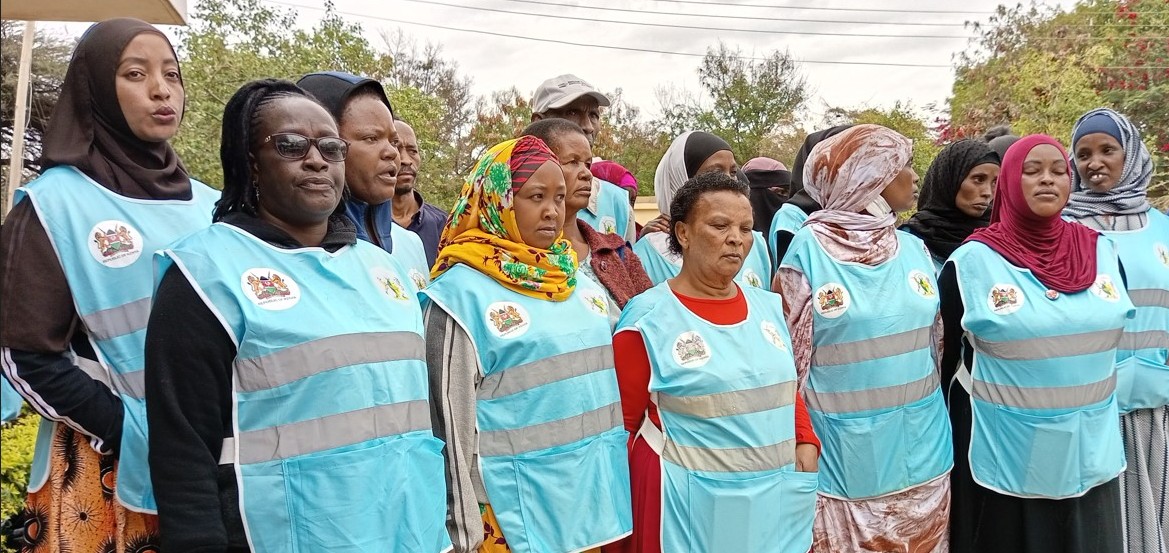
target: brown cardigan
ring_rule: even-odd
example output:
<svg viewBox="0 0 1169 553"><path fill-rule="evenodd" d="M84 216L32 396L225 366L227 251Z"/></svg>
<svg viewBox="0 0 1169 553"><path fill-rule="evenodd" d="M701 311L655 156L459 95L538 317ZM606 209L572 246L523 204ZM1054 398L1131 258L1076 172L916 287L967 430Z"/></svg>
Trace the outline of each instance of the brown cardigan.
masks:
<svg viewBox="0 0 1169 553"><path fill-rule="evenodd" d="M632 248L623 237L616 234L599 232L583 221L578 220L577 225L590 249L590 265L597 278L621 309L633 297L651 288L653 284Z"/></svg>

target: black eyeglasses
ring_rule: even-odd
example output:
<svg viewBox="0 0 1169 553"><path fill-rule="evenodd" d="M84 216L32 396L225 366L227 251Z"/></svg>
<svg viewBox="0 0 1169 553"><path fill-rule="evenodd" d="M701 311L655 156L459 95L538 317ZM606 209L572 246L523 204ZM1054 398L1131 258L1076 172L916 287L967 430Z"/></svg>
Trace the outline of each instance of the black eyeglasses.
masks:
<svg viewBox="0 0 1169 553"><path fill-rule="evenodd" d="M265 137L264 143L272 142L278 155L287 159L298 160L304 159L308 155L310 147L315 144L323 159L330 162L340 162L345 160L349 147L349 143L343 139L336 137L311 138L295 133L281 133Z"/></svg>

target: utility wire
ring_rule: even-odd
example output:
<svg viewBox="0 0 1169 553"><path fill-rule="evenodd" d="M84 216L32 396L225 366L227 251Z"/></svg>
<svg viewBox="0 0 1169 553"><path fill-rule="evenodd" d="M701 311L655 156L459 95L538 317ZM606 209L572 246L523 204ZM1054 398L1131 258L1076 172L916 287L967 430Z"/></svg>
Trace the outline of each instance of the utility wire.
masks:
<svg viewBox="0 0 1169 553"><path fill-rule="evenodd" d="M787 17L772 17L714 14L683 13L666 11L643 10L585 5L568 5L558 2L539 0L500 0L502 1L525 4L543 5L561 8L573 8L609 12L686 17L700 17L706 19L726 19L805 23L863 25L909 26L960 27L980 23L966 21L957 23L947 22L893 21L870 21L826 19L806 19ZM1068 24L1063 27L1070 27L1121 28L1146 27L1164 28L1164 25L1148 24L1123 25L1119 24Z"/></svg>
<svg viewBox="0 0 1169 553"><path fill-rule="evenodd" d="M752 4L730 3L705 0L657 0L655 1L682 4L715 6L725 8L762 8L778 10L834 11L851 12L872 12L918 14L957 14L980 15L993 15L998 12L992 11L935 10L917 9L865 8L852 8L834 7ZM1093 11L1079 13L1083 15L1115 15L1115 11ZM1164 10L1140 12L1150 14L1161 14L1168 13Z"/></svg>
<svg viewBox="0 0 1169 553"><path fill-rule="evenodd" d="M755 29L726 28L702 26L683 25L613 20L553 14L543 14L447 3L434 0L401 0L408 2L470 10L499 13L513 15L543 17L582 21L593 23L607 23L649 27L722 32L737 32L778 35L795 35L884 38L943 39L968 39L976 37L955 35L916 35L845 33L801 31L782 31Z"/></svg>
<svg viewBox="0 0 1169 553"><path fill-rule="evenodd" d="M333 9L335 13L365 20L378 20L392 23L504 38L590 48L703 58L707 53L683 52L592 43L585 43L501 33L474 29L467 29L401 19L376 16ZM815 60L792 58L800 63L823 65L874 66L920 68L951 68L949 64L925 64L882 62L869 62L834 60ZM324 7L298 4L281 0L264 0L265 2L289 7L319 11L328 11ZM1169 66L1102 66L1095 69L1104 70L1132 69L1143 70L1169 70ZM770 58L735 55L731 57L751 61L765 61Z"/></svg>

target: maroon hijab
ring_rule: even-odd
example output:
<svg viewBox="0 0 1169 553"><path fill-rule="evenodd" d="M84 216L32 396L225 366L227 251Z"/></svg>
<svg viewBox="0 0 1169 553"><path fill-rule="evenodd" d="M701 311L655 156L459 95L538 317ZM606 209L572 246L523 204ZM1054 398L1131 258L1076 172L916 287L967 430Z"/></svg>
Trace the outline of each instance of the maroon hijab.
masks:
<svg viewBox="0 0 1169 553"><path fill-rule="evenodd" d="M132 39L143 32L166 37L152 25L137 19L119 18L96 23L89 28L78 43L65 76L60 95L44 136L41 162L45 169L60 165L74 166L101 185L124 196L145 199L190 199L191 185L185 168L168 142L147 142L136 137L126 121L116 91L116 74L123 51ZM176 105L175 109L181 114L184 106Z"/></svg>
<svg viewBox="0 0 1169 553"><path fill-rule="evenodd" d="M1022 168L1027 155L1038 145L1049 144L1058 148L1066 164L1068 156L1061 144L1053 138L1045 135L1030 135L1021 139L1008 149L1003 160L989 226L974 232L966 241L977 241L985 244L1016 266L1028 269L1047 287L1063 293L1074 293L1088 289L1095 281L1097 268L1096 251L1097 232L1082 225L1065 221L1058 213L1049 217L1039 217L1027 205L1022 189ZM1071 174L1069 169L1066 185L1070 190Z"/></svg>

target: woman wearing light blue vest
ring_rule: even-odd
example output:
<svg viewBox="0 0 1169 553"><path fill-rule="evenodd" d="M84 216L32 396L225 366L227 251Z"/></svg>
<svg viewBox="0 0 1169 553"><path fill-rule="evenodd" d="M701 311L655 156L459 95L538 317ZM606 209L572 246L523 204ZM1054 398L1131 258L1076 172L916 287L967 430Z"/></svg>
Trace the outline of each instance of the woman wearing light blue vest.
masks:
<svg viewBox="0 0 1169 553"><path fill-rule="evenodd" d="M657 166L654 182L654 192L659 212L668 214L674 195L689 179L701 173L712 171L734 176L739 172L738 165L728 143L721 138L710 133L698 131L689 131L677 136ZM634 251L639 257L652 282L658 284L676 276L679 272L682 262L681 257L669 250L667 232L647 232L634 246ZM762 233L756 233L750 250L736 279L740 283L763 289L769 289L772 274L766 241Z"/></svg>
<svg viewBox="0 0 1169 553"><path fill-rule="evenodd" d="M758 553L806 553L812 545L812 526L816 501L818 444L811 434L807 411L797 393L797 377L780 296L733 282L753 239L752 210L746 187L732 177L714 172L699 174L680 189L671 206L670 248L686 260L678 276L635 297L624 309L614 338L626 428L638 432L630 448L636 532L623 552L664 553L679 551L748 551Z"/></svg>
<svg viewBox="0 0 1169 553"><path fill-rule="evenodd" d="M804 169L809 155L814 147L822 141L851 127L853 125L841 125L808 134L794 159L789 197L773 216L767 236L768 250L776 273L790 243L795 234L811 214L822 209L819 198L819 192L814 183L809 183L804 180Z"/></svg>
<svg viewBox="0 0 1169 553"><path fill-rule="evenodd" d="M952 550L961 553L1094 553L1122 551L1119 476L1125 465L1117 405L1115 359L1120 338L1134 310L1124 285L1114 243L1087 227L1060 219L1071 188L1067 156L1055 138L1033 134L1014 143L1004 156L989 227L977 231L949 257L939 278L945 332L943 365L954 431L955 457L952 530Z"/></svg>
<svg viewBox="0 0 1169 553"><path fill-rule="evenodd" d="M1124 269L1128 293L1136 309L1136 316L1126 324L1117 353L1117 399L1120 412L1128 467L1121 475L1126 544L1128 553L1169 553L1169 507L1164 500L1169 492L1169 342L1169 217L1150 207L1147 190L1154 171L1152 158L1136 127L1123 115L1102 107L1082 116L1073 130L1073 154L1072 193L1063 215L1101 232L1116 244Z"/></svg>
<svg viewBox="0 0 1169 553"><path fill-rule="evenodd" d="M112 543L117 552L157 547L157 521L147 462L147 438L143 378L145 329L153 292L150 252L207 225L217 192L192 179L168 142L178 130L186 102L179 63L166 36L148 23L132 19L113 19L92 26L79 41L64 80L61 93L44 138L41 177L16 192L16 205L3 226L4 287L2 337L4 373L33 409L44 417L30 476L29 495L22 523L25 544L31 551L94 551Z"/></svg>
<svg viewBox="0 0 1169 553"><path fill-rule="evenodd" d="M939 384L937 343L941 333L934 268L919 238L894 230L895 213L912 207L916 175L910 167L911 141L890 129L874 125L858 125L817 144L806 160L804 182L818 187L823 209L812 214L793 239L781 265L777 282L789 309L787 318L807 405L822 448L815 552L841 553L862 551L877 543L884 550L947 552L949 472L953 463L950 429Z"/></svg>
<svg viewBox="0 0 1169 553"><path fill-rule="evenodd" d="M426 303L427 359L435 402L431 406L439 435L445 439L450 494L449 525L456 552L566 553L592 550L631 533L629 482L620 401L614 368L607 298L598 284L578 272L574 249L562 235L566 186L557 158L540 138L526 136L491 147L478 161L464 186L442 237L432 282L422 293Z"/></svg>
<svg viewBox="0 0 1169 553"><path fill-rule="evenodd" d="M225 106L221 151L225 188L211 227L184 238L156 255L159 282L146 345L148 416L153 425L150 460L159 508L163 551L251 551L257 553L383 552L436 553L451 549L445 526L442 444L431 433L421 311L407 265L372 244L358 239L352 223L343 216L344 160L348 150L330 113L306 92L287 81L265 80L245 84Z"/></svg>

